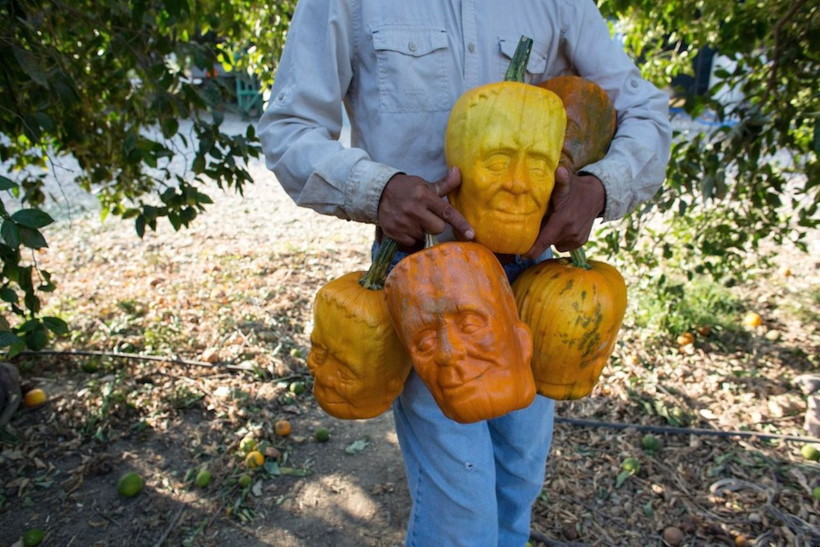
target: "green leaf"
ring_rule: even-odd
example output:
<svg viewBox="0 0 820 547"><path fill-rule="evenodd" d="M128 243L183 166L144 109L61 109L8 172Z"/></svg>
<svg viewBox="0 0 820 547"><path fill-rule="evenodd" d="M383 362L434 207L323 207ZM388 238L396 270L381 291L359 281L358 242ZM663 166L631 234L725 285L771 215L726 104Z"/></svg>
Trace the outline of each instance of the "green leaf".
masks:
<svg viewBox="0 0 820 547"><path fill-rule="evenodd" d="M32 208L19 210L10 216L18 224L30 228L42 228L54 222L54 219L48 214L40 209Z"/></svg>
<svg viewBox="0 0 820 547"><path fill-rule="evenodd" d="M7 177L0 175L0 191L5 190L9 190L17 187L17 184L12 180Z"/></svg>
<svg viewBox="0 0 820 547"><path fill-rule="evenodd" d="M36 57L29 51L16 46L12 46L12 50L15 58L23 71L36 83L43 87L48 87L48 79L46 74L40 66Z"/></svg>
<svg viewBox="0 0 820 547"><path fill-rule="evenodd" d="M0 300L11 303L16 303L19 299L17 292L7 287L2 287L4 288L0 288Z"/></svg>
<svg viewBox="0 0 820 547"><path fill-rule="evenodd" d="M25 246L32 249L39 249L48 247L46 240L38 230L22 226L19 227L20 242Z"/></svg>
<svg viewBox="0 0 820 547"><path fill-rule="evenodd" d="M11 344L8 351L7 358L13 358L22 353L26 348L26 343L22 340L18 341L18 342Z"/></svg>
<svg viewBox="0 0 820 547"><path fill-rule="evenodd" d="M370 444L370 440L367 436L363 438L355 441L349 445L345 449L345 453L352 455L356 454L364 450Z"/></svg>
<svg viewBox="0 0 820 547"><path fill-rule="evenodd" d="M69 331L67 323L63 320L57 317L49 316L41 318L46 328L52 332L58 335L66 335Z"/></svg>
<svg viewBox="0 0 820 547"><path fill-rule="evenodd" d="M9 331L2 331L0 334L0 347L5 347L14 345L22 342L19 337L15 334Z"/></svg>
<svg viewBox="0 0 820 547"><path fill-rule="evenodd" d="M25 334L24 339L27 347L34 351L38 351L43 349L47 346L49 339L47 332L44 328L39 328Z"/></svg>
<svg viewBox="0 0 820 547"><path fill-rule="evenodd" d="M0 234L5 242L15 250L19 247L21 240L20 232L16 224L11 219L5 219L0 226Z"/></svg>

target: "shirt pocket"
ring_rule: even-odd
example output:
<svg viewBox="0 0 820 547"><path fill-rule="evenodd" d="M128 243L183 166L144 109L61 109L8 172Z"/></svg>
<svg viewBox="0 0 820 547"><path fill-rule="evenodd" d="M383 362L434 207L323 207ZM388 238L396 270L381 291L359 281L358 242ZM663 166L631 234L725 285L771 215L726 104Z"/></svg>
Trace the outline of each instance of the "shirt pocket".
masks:
<svg viewBox="0 0 820 547"><path fill-rule="evenodd" d="M527 63L525 80L529 83L541 81L541 77L547 70L548 58L546 46L536 41L534 41L530 55ZM499 47L498 68L500 76L499 80L503 80L510 63L514 55L520 41L521 35L511 35L503 35L498 37Z"/></svg>
<svg viewBox="0 0 820 547"><path fill-rule="evenodd" d="M376 57L379 98L379 110L383 112L426 112L446 110L450 107L449 101L448 58L449 50L447 33L443 28L408 26L385 26L372 29L372 36Z"/></svg>

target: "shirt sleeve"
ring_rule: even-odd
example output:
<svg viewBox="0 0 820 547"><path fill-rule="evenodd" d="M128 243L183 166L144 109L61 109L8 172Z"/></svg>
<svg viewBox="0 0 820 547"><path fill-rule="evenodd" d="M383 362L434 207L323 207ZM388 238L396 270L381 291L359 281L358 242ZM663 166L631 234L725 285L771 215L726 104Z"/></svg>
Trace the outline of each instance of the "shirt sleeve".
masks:
<svg viewBox="0 0 820 547"><path fill-rule="evenodd" d="M373 223L377 221L378 202L385 184L398 170L372 160L363 149L345 147L338 141L343 123L342 101L352 78L353 69L354 41L349 3L330 0L299 0L290 26L286 44L277 71L269 103L258 124L258 131L268 168L273 171L282 187L299 206L308 207L320 213L355 221Z"/></svg>
<svg viewBox="0 0 820 547"><path fill-rule="evenodd" d="M667 94L642 78L638 69L619 44L611 38L607 24L592 1L584 0L570 3L577 12L572 13L573 21L565 26L568 54L579 75L598 83L612 99L617 112L618 126L608 153L602 160L583 167L581 171L594 175L602 181L606 191L606 205L603 218L607 220L619 219L653 196L663 183L670 152L671 136Z"/></svg>

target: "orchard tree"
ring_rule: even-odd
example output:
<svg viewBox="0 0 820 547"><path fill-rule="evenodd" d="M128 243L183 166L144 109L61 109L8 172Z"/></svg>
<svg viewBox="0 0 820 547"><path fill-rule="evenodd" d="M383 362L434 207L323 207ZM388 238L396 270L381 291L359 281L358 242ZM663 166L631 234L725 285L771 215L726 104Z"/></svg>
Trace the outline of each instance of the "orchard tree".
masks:
<svg viewBox="0 0 820 547"><path fill-rule="evenodd" d="M232 90L224 78L191 79L192 68L207 73L215 69L254 77L265 87L271 84L296 0L261 2L241 0L0 0L0 187L7 199L0 199L0 297L9 313L0 316L0 343L10 354L47 345L49 332L64 333L68 327L58 318L40 317L38 292L54 290L50 273L36 267L35 251L47 245L41 230L53 221L43 210L45 175L60 157L77 161L76 173L58 173L98 196L103 213L133 219L139 236L165 218L177 229L185 227L211 202L207 187L239 191L251 181L245 163L261 152L251 123L243 134L229 135L221 130L224 105L230 103ZM764 241L805 247L806 233L817 225L818 150L820 146L818 91L820 9L816 2L777 0L598 0L600 6L649 80L669 89L675 76L691 71L694 56L708 47L730 61L732 68L715 72L715 86L703 95L677 95L680 106L692 119L710 113L718 123L707 130L677 136L665 186L655 199L620 223L604 227L591 244L661 275L653 280L661 291L678 291L681 283L662 274L666 271L684 271L688 277L708 274L723 280L735 279L744 269L748 251L760 251ZM741 99L732 103L720 98L728 88ZM186 165L184 171L169 168L174 159Z"/></svg>
<svg viewBox="0 0 820 547"><path fill-rule="evenodd" d="M64 333L68 326L56 317L40 317L38 292L54 290L50 273L36 267L35 251L48 245L40 230L53 221L43 210L45 176L61 158L70 158L78 167L75 172L59 171L61 183L68 179L98 196L102 213L133 219L139 236L165 218L177 229L188 225L211 201L205 186L241 191L251 181L245 163L260 152L252 124L242 134L228 135L220 128L233 89L224 78L191 79L193 69L208 75L218 67L236 74L255 72L261 81L271 82L295 1L261 2L241 0L0 0L0 189L6 197L0 203L0 258L2 265L0 296L9 314L0 315L0 345L14 355L27 347L39 350L47 344L49 332ZM172 161L180 156L185 170L170 168ZM183 131L179 120L189 120L191 129Z"/></svg>
<svg viewBox="0 0 820 547"><path fill-rule="evenodd" d="M613 27L622 34L626 50L638 61L645 76L658 85L673 91L675 102L692 120L709 116L710 125L675 124L690 130L676 134L666 181L656 198L617 225L603 228L596 243L606 251L626 255L645 272L652 272L661 290L676 292L683 286L665 272L685 271L684 279L705 275L729 284L742 278L750 259L767 261L781 246L794 245L805 251L807 237L817 225L820 137L820 3L808 0L601 0L601 10L615 22ZM670 86L675 76L692 72L695 55L713 51L723 62L716 65L710 88L703 94L685 93Z"/></svg>

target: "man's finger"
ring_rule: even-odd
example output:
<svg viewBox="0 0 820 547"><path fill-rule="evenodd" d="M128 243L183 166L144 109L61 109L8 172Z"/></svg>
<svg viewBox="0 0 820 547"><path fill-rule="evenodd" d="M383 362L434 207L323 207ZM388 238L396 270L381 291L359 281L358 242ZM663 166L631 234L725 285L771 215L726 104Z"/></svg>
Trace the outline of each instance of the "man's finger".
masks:
<svg viewBox="0 0 820 547"><path fill-rule="evenodd" d="M435 211L438 216L453 228L456 234L467 240L473 240L475 237L475 231L467 220L463 217L461 213L448 203L442 200L440 210Z"/></svg>
<svg viewBox="0 0 820 547"><path fill-rule="evenodd" d="M448 172L445 178L433 184L434 189L439 197L444 197L461 184L461 179L460 170L456 167L452 167Z"/></svg>

